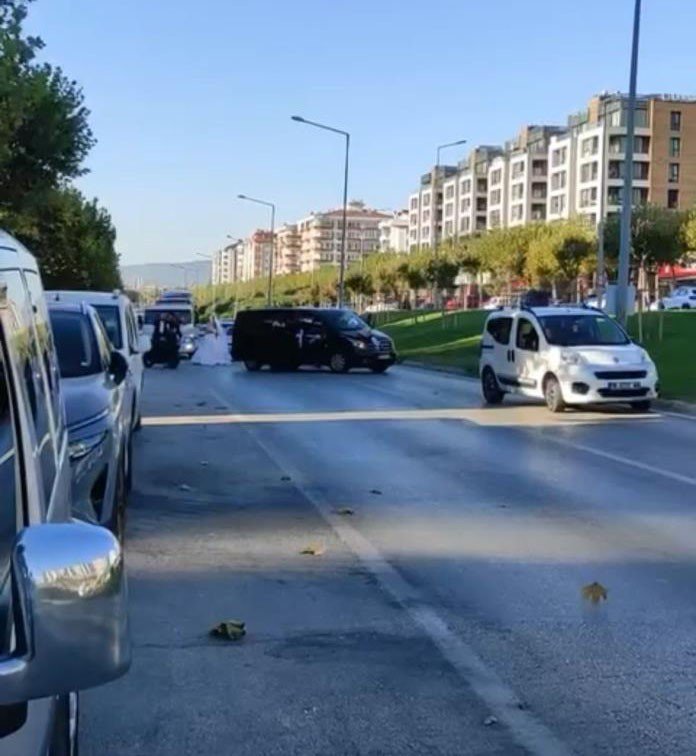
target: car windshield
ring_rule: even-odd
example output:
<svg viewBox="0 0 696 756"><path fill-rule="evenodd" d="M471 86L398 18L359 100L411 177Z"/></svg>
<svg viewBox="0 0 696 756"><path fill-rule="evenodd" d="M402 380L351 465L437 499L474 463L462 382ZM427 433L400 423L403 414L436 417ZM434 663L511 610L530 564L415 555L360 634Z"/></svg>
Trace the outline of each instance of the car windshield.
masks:
<svg viewBox="0 0 696 756"><path fill-rule="evenodd" d="M560 346L600 346L623 345L630 343L626 333L610 318L604 314L589 314L559 315L540 316L539 321L549 344Z"/></svg>
<svg viewBox="0 0 696 756"><path fill-rule="evenodd" d="M93 331L88 317L84 313L74 312L51 311L50 317L55 340L61 378L72 378L95 374L101 372L102 368Z"/></svg>
<svg viewBox="0 0 696 756"><path fill-rule="evenodd" d="M116 349L121 349L123 344L119 308L113 305L93 305L99 316L103 324L110 341Z"/></svg>
<svg viewBox="0 0 696 756"><path fill-rule="evenodd" d="M144 323L147 325L153 325L159 320L163 319L167 315L172 315L178 320L180 325L190 325L192 322L192 313L190 309L146 309L144 315Z"/></svg>
<svg viewBox="0 0 696 756"><path fill-rule="evenodd" d="M324 322L340 330L349 331L356 331L369 329L369 325L359 317L356 313L351 310L325 310L322 314L322 318Z"/></svg>

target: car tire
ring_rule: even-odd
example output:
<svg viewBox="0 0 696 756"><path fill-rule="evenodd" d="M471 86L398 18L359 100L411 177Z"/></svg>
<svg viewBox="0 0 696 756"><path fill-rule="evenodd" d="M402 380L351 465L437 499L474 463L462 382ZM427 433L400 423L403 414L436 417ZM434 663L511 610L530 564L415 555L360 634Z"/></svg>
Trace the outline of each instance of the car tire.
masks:
<svg viewBox="0 0 696 756"><path fill-rule="evenodd" d="M504 398L504 393L500 388L494 372L492 368L486 367L483 371L481 377L481 388L484 401L489 405L497 405L501 404Z"/></svg>
<svg viewBox="0 0 696 756"><path fill-rule="evenodd" d="M682 310L687 310L691 309L690 305L688 303L684 303L681 307Z"/></svg>
<svg viewBox="0 0 696 756"><path fill-rule="evenodd" d="M54 719L54 728L49 749L48 756L79 756L79 697L77 693L72 693L61 697L56 701L56 715Z"/></svg>
<svg viewBox="0 0 696 756"><path fill-rule="evenodd" d="M262 366L260 362L256 360L244 360L244 364L247 371L252 372L256 372L260 370Z"/></svg>
<svg viewBox="0 0 696 756"><path fill-rule="evenodd" d="M153 366L154 362L150 352L145 352L143 355L143 363L144 367L149 368Z"/></svg>
<svg viewBox="0 0 696 756"><path fill-rule="evenodd" d="M555 376L551 375L544 380L544 398L548 409L554 413L560 413L565 411L566 405L563 399L561 387L558 380Z"/></svg>
<svg viewBox="0 0 696 756"><path fill-rule="evenodd" d="M640 412L646 412L650 411L652 405L651 400L638 400L630 403L630 407L635 411Z"/></svg>
<svg viewBox="0 0 696 756"><path fill-rule="evenodd" d="M126 504L126 476L123 460L119 466L119 471L116 483L116 488L109 527L113 534L119 541L123 545L125 538Z"/></svg>
<svg viewBox="0 0 696 756"><path fill-rule="evenodd" d="M337 351L332 354L329 359L329 366L332 372L337 373L347 373L350 368L349 362L347 357L344 352Z"/></svg>

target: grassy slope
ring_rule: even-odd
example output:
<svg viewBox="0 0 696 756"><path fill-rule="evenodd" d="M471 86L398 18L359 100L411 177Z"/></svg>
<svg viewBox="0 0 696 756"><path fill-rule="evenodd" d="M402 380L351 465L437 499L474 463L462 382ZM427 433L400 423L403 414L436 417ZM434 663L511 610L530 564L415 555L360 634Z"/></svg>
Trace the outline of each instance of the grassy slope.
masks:
<svg viewBox="0 0 696 756"><path fill-rule="evenodd" d="M381 327L394 338L398 352L404 358L446 367L457 367L473 375L477 374L478 352L481 332L487 313L480 311L446 313L444 317L439 313L419 315L417 319L409 317ZM696 312L664 312L664 328L663 341L659 340L659 313L650 313L643 316L643 344L656 362L660 373L663 397L696 400ZM634 338L638 338L638 324L635 315L629 323L629 330Z"/></svg>

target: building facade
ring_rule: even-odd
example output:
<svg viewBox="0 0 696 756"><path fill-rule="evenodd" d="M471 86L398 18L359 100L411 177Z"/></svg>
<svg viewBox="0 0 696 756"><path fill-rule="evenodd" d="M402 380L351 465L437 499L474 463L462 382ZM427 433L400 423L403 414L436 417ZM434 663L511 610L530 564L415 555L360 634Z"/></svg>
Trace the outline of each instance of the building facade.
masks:
<svg viewBox="0 0 696 756"><path fill-rule="evenodd" d="M252 235L244 240L242 257L243 261L241 279L245 281L255 278L269 275L272 246L272 239L270 231L262 230L256 230Z"/></svg>
<svg viewBox="0 0 696 756"><path fill-rule="evenodd" d="M285 224L277 231L276 238L274 273L280 275L295 273L300 271L301 242L301 236L297 224Z"/></svg>
<svg viewBox="0 0 696 756"><path fill-rule="evenodd" d="M394 252L403 253L408 252L409 248L408 242L409 228L408 210L404 210L393 213L395 214L379 222L379 250L382 252Z"/></svg>
<svg viewBox="0 0 696 756"><path fill-rule="evenodd" d="M221 249L214 252L212 260L212 282L214 285L230 283L241 279L242 273L244 245L243 241L239 240Z"/></svg>

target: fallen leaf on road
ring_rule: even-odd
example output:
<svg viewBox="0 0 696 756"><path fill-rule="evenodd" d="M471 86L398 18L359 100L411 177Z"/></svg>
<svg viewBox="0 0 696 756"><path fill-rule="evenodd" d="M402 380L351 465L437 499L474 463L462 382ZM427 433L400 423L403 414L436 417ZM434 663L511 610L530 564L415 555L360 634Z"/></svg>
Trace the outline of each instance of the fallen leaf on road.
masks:
<svg viewBox="0 0 696 756"><path fill-rule="evenodd" d="M483 722L484 726L491 726L498 723L498 718L492 715L485 718Z"/></svg>
<svg viewBox="0 0 696 756"><path fill-rule="evenodd" d="M587 585L582 588L582 594L583 598L596 605L602 600L607 600L608 596L608 590L598 582L594 582Z"/></svg>
<svg viewBox="0 0 696 756"><path fill-rule="evenodd" d="M378 495L382 495L382 491L378 489L371 489L370 492L371 494Z"/></svg>
<svg viewBox="0 0 696 756"><path fill-rule="evenodd" d="M238 641L246 634L245 623L238 620L227 620L219 623L212 628L209 633L213 637L220 638L225 640Z"/></svg>
<svg viewBox="0 0 696 756"><path fill-rule="evenodd" d="M186 484L180 484L179 486L179 490L183 491L188 492L192 491L192 487Z"/></svg>
<svg viewBox="0 0 696 756"><path fill-rule="evenodd" d="M304 555L319 556L325 553L325 549L323 546L315 545L309 545L304 548L300 551L300 555Z"/></svg>
<svg viewBox="0 0 696 756"><path fill-rule="evenodd" d="M355 514L354 510L348 507L345 507L335 510L336 514L347 516L351 516Z"/></svg>

